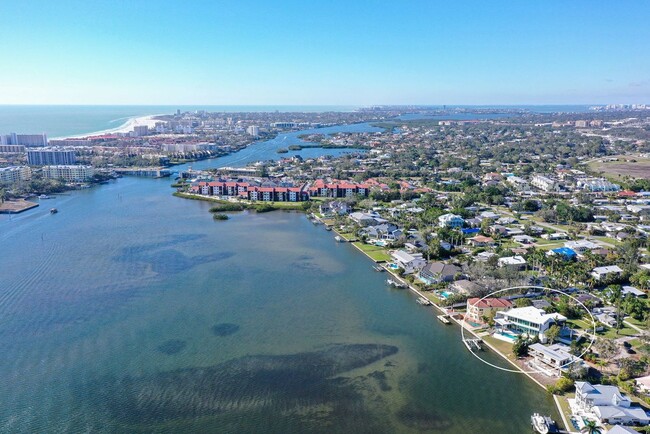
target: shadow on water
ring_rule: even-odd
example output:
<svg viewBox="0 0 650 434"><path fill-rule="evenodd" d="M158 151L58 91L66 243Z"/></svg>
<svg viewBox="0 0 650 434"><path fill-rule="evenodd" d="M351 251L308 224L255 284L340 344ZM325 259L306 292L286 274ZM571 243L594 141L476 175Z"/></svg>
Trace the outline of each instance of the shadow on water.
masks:
<svg viewBox="0 0 650 434"><path fill-rule="evenodd" d="M230 323L221 323L213 326L211 329L214 335L221 337L229 336L240 330L240 326Z"/></svg>
<svg viewBox="0 0 650 434"><path fill-rule="evenodd" d="M352 381L337 375L366 366L397 353L399 348L390 345L370 344L332 345L320 351L283 355L257 355L238 358L213 366L182 369L140 377L109 378L76 388L78 399L88 402L101 413L122 424L153 427L160 424L191 422L208 417L225 422L237 415L243 415L240 425L253 414L275 420L286 419L287 427L299 421L300 427L293 426L300 431L326 430L331 432L363 422L359 428L366 433L372 425L360 391L355 388ZM173 350L180 344L170 340L162 346L168 345ZM385 382L385 374L379 373L374 378Z"/></svg>

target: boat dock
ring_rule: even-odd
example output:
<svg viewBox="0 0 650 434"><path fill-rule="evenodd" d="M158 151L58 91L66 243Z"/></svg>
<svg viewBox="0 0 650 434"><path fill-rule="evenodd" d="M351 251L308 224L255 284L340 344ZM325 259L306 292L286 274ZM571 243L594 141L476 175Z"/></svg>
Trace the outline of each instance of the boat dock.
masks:
<svg viewBox="0 0 650 434"><path fill-rule="evenodd" d="M448 325L452 323L451 322L446 315L438 315L437 318L443 323Z"/></svg>
<svg viewBox="0 0 650 434"><path fill-rule="evenodd" d="M482 350L482 345L481 347L482 340L480 339L463 339L463 341L465 345L470 351L477 350Z"/></svg>
<svg viewBox="0 0 650 434"><path fill-rule="evenodd" d="M417 299L417 303L421 305L426 306L431 305L432 303L431 301L423 297L421 297Z"/></svg>

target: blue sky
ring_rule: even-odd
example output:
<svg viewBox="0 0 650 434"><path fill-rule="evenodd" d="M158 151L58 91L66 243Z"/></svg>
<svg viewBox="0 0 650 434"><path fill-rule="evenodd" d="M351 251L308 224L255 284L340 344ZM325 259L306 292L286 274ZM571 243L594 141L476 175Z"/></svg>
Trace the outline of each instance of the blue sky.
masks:
<svg viewBox="0 0 650 434"><path fill-rule="evenodd" d="M145 1L58 1L1 0L0 13L4 24L0 28L0 104L321 104L344 105L385 104L535 104L650 103L650 2L644 0L614 1L498 1L356 1L352 0L292 1Z"/></svg>

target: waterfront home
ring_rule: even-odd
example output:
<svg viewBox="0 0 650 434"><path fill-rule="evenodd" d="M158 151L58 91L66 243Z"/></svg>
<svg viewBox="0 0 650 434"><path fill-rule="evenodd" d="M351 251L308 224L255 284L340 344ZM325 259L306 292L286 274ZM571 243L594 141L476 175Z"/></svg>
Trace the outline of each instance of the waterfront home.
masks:
<svg viewBox="0 0 650 434"><path fill-rule="evenodd" d="M411 274L416 272L420 270L425 266L426 262L422 256L422 254L411 254L405 251L401 250L391 251L390 255L393 260L395 264L404 270L405 274Z"/></svg>
<svg viewBox="0 0 650 434"><path fill-rule="evenodd" d="M515 255L517 256L499 258L497 262L499 267L508 267L514 269L519 270L523 269L526 265L526 259L521 256Z"/></svg>
<svg viewBox="0 0 650 434"><path fill-rule="evenodd" d="M597 280L601 280L606 278L619 277L623 271L621 268L616 265L612 265L614 266L609 266L597 267L592 270L591 275Z"/></svg>
<svg viewBox="0 0 650 434"><path fill-rule="evenodd" d="M424 266L421 270L419 274L420 279L430 284L444 282L450 282L454 280L456 276L461 272L460 268L452 264L446 264L442 262L432 262Z"/></svg>
<svg viewBox="0 0 650 434"><path fill-rule="evenodd" d="M502 225L495 224L488 227L491 234L498 235L505 237L509 236L508 235L508 228Z"/></svg>
<svg viewBox="0 0 650 434"><path fill-rule="evenodd" d="M472 246L476 247L480 247L491 246L495 243L493 238L481 235L478 235L468 239L468 241Z"/></svg>
<svg viewBox="0 0 650 434"><path fill-rule="evenodd" d="M394 241L395 240L402 236L403 232L396 224L390 223L384 223L377 225L367 226L363 228L359 231L359 236L365 235L369 238L373 239Z"/></svg>
<svg viewBox="0 0 650 434"><path fill-rule="evenodd" d="M332 217L338 215L346 215L350 213L351 209L350 205L344 202L340 201L333 201L324 203L319 206L319 210L322 215L326 217Z"/></svg>
<svg viewBox="0 0 650 434"><path fill-rule="evenodd" d="M566 345L558 343L546 346L540 343L534 343L529 346L529 354L532 358L528 365L536 370L544 373L549 376L559 376L563 373L570 372L578 377L586 373L588 368L583 360L569 353L570 347Z"/></svg>
<svg viewBox="0 0 650 434"><path fill-rule="evenodd" d="M490 317L497 312L511 309L513 305L510 301L504 298L487 298L483 299L475 298L471 298L467 300L467 319L477 323L483 323L483 317Z"/></svg>
<svg viewBox="0 0 650 434"><path fill-rule="evenodd" d="M495 337L504 336L511 341L512 335L517 335L538 336L542 343L546 343L547 339L545 333L552 325L562 325L566 322L567 318L558 313L547 314L544 310L536 308L532 306L516 308L505 311L498 312L495 317L495 321L497 330Z"/></svg>
<svg viewBox="0 0 650 434"><path fill-rule="evenodd" d="M629 424L648 425L650 422L650 418L641 407L633 407L631 401L627 396L623 395L617 386L605 385L593 385L587 382L576 382L575 407L582 411L594 414L602 423L631 425Z"/></svg>
<svg viewBox="0 0 650 434"><path fill-rule="evenodd" d="M375 212L354 212L349 215L350 219L361 226L369 226L387 222L388 221L382 218Z"/></svg>

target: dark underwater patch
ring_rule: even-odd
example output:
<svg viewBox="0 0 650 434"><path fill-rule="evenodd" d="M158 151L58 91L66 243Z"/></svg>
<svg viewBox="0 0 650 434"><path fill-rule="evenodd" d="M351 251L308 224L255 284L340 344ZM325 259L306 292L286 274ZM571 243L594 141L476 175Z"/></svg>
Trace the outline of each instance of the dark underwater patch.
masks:
<svg viewBox="0 0 650 434"><path fill-rule="evenodd" d="M215 324L211 329L214 335L221 337L229 336L239 331L240 327L239 325L230 323L222 323L218 324Z"/></svg>
<svg viewBox="0 0 650 434"><path fill-rule="evenodd" d="M384 392L392 390L392 386L388 385L387 378L385 372L386 371L374 371L367 375L375 380L376 380L379 386L380 390Z"/></svg>
<svg viewBox="0 0 650 434"><path fill-rule="evenodd" d="M167 355L173 355L178 353L184 350L187 344L187 342L183 340L173 339L175 340L169 340L158 346L157 349L160 352Z"/></svg>
<svg viewBox="0 0 650 434"><path fill-rule="evenodd" d="M320 351L283 355L260 355L243 357L212 366L182 369L139 377L107 378L94 384L75 388L78 398L84 400L112 419L129 424L155 424L214 416L221 418L231 418L238 415L245 418L253 414L273 414L273 419L280 419L293 412L312 408L315 415L327 408L326 414L301 419L302 429L323 431L323 421L339 426L359 424L359 420L369 420L363 397L350 381L336 375L368 365L398 352L395 346L371 344L333 345Z"/></svg>

